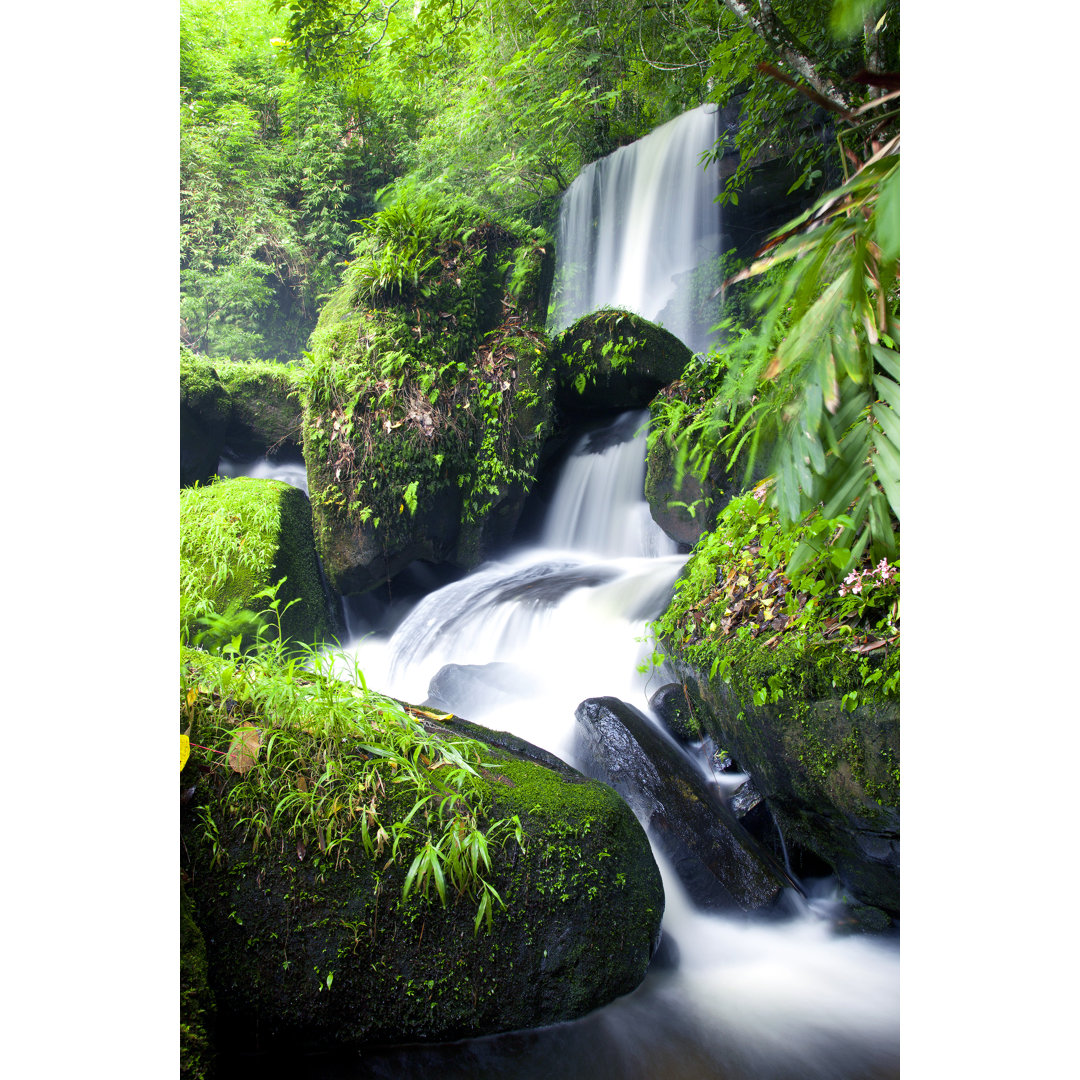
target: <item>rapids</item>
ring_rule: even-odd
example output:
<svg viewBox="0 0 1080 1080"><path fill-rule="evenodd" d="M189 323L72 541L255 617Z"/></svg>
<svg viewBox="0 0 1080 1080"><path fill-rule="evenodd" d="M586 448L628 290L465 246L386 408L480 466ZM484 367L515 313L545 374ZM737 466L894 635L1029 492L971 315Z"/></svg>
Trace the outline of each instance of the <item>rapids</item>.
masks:
<svg viewBox="0 0 1080 1080"><path fill-rule="evenodd" d="M756 922L705 913L693 907L676 875L656 853L665 880L664 955L635 992L574 1023L439 1046L364 1052L362 1067L328 1065L319 1076L468 1077L603 1077L648 1080L687 1078L727 1080L871 1080L899 1075L899 957L896 942L834 935L827 917L828 901L792 902L787 919ZM439 705L493 729L508 730L577 765L575 708L586 696L617 695L652 716L647 696L667 679L650 664L648 622L662 611L685 558L651 521L642 493L647 413L637 413L581 438L563 468L538 546L520 550L422 598L391 635L348 641L343 659L355 659L371 687L415 703L426 700L431 679L447 664L499 666L468 669L471 679L439 682Z"/></svg>

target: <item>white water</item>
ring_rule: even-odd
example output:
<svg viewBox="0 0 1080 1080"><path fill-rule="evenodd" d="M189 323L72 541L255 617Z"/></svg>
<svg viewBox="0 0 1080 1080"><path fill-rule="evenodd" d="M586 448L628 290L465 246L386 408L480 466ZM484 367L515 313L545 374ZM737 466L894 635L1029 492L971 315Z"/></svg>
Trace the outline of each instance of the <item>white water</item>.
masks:
<svg viewBox="0 0 1080 1080"><path fill-rule="evenodd" d="M281 480L307 493L308 489L306 467L303 462L275 463L265 456L252 461L240 462L224 458L220 459L217 471L220 476L231 478L240 476Z"/></svg>
<svg viewBox="0 0 1080 1080"><path fill-rule="evenodd" d="M430 594L413 609L388 641L371 638L347 645L371 687L417 703L427 698L429 682L444 664L506 663L454 688L442 706L493 729L511 731L575 764L575 707L587 697L613 694L649 713L647 695L664 681L635 671L652 647L643 641L647 621L661 612L683 561L648 517L641 487L645 439L641 436L598 453L576 453L565 465L544 535L546 545L482 567L466 578ZM436 1069L447 1077L603 1076L639 1080L670 1077L728 1080L865 1080L896 1076L899 1050L899 969L897 947L865 938L837 938L808 905L803 916L780 922L752 924L694 910L677 877L658 855L665 883L664 933L677 944L680 960L676 971L652 971L638 990L581 1020L528 1035L525 1053L519 1035L473 1041L441 1051ZM434 1075L431 1059L405 1052L386 1060L390 1076ZM644 414L620 422L638 426Z"/></svg>
<svg viewBox="0 0 1080 1080"><path fill-rule="evenodd" d="M562 330L582 315L608 305L628 309L654 321L659 321L696 352L708 346L708 327L695 324L685 303L664 311L676 295L677 277L721 254L721 211L715 200L721 188L716 165L706 170L697 165L700 155L711 148L718 134L716 109L706 105L677 117L636 142L586 166L565 192L560 211L555 283L556 301L550 329Z"/></svg>

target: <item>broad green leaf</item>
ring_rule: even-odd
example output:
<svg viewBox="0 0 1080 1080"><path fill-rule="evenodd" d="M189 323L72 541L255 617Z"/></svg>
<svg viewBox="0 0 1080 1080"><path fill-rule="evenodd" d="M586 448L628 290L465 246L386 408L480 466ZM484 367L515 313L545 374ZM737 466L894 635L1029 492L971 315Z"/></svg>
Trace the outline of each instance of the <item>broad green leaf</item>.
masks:
<svg viewBox="0 0 1080 1080"><path fill-rule="evenodd" d="M900 184L899 167L881 184L874 216L875 238L882 253L883 260L890 262L899 258L900 250Z"/></svg>
<svg viewBox="0 0 1080 1080"><path fill-rule="evenodd" d="M898 414L886 404L875 404L873 411L874 418L894 445L899 449L900 441L900 424Z"/></svg>
<svg viewBox="0 0 1080 1080"><path fill-rule="evenodd" d="M898 353L881 345L873 345L871 350L874 357L890 376L896 380L900 380L900 358Z"/></svg>
<svg viewBox="0 0 1080 1080"><path fill-rule="evenodd" d="M882 399L899 414L900 410L900 387L898 383L883 375L875 375L874 380L875 388Z"/></svg>
<svg viewBox="0 0 1080 1080"><path fill-rule="evenodd" d="M826 504L823 511L826 517L833 517L842 512L846 511L848 507L856 498L860 491L864 491L871 475L869 466L860 466L859 468L848 472L840 481L839 485ZM858 521L858 510L852 516L854 520Z"/></svg>
<svg viewBox="0 0 1080 1080"><path fill-rule="evenodd" d="M834 0L830 16L830 25L837 38L842 39L850 37L863 29L864 20L867 14L877 15L883 5L883 0Z"/></svg>
<svg viewBox="0 0 1080 1080"><path fill-rule="evenodd" d="M875 441L877 474L893 512L899 519L900 515L900 459L896 448L882 431Z"/></svg>

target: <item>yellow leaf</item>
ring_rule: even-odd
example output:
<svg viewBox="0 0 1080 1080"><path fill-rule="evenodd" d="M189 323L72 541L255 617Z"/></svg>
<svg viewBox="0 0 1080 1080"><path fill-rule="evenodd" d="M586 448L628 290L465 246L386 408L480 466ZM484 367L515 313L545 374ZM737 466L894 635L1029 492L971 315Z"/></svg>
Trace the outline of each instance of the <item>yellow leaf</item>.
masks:
<svg viewBox="0 0 1080 1080"><path fill-rule="evenodd" d="M180 771L182 772L184 767L188 760L190 755L190 742L189 737L185 734L180 734Z"/></svg>
<svg viewBox="0 0 1080 1080"><path fill-rule="evenodd" d="M188 707L191 708L195 702L197 694L195 688L192 687L188 689L186 698Z"/></svg>

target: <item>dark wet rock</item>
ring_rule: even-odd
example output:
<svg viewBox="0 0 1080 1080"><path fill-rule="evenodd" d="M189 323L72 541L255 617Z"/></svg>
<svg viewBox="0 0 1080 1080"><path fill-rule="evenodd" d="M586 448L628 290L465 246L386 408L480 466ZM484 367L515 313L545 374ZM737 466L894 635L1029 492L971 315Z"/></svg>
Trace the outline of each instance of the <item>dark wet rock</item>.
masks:
<svg viewBox="0 0 1080 1080"><path fill-rule="evenodd" d="M692 355L688 347L667 330L631 312L613 309L606 309L583 316L560 334L552 344L552 355L558 374L556 401L560 408L574 412L592 410L633 409L645 407L662 387L679 378Z"/></svg>
<svg viewBox="0 0 1080 1080"><path fill-rule="evenodd" d="M763 802L763 797L754 784L752 778L748 778L741 784L732 795L730 801L730 807L737 818L742 819Z"/></svg>
<svg viewBox="0 0 1080 1080"><path fill-rule="evenodd" d="M773 857L753 839L691 762L637 710L614 697L588 699L575 710L582 738L580 749L586 772L608 782L624 797L671 861L695 903L702 907L731 912L765 910L775 905L785 886L794 885Z"/></svg>
<svg viewBox="0 0 1080 1080"><path fill-rule="evenodd" d="M219 1029L231 1049L286 1047L311 1051L364 1044L471 1037L544 1025L579 1017L634 989L642 981L659 940L663 903L662 882L645 833L624 801L608 786L585 777L550 754L521 740L450 716L420 721L438 736L480 738L486 745L483 779L487 820L519 818L526 839L523 851L512 841L492 845L490 881L507 906L496 912L491 930L474 933L475 901L448 888L448 905L413 894L406 903L400 898L409 860L370 859L356 842L346 862L320 856L313 841L302 856L295 841L253 843L243 824L227 810L228 789L237 779L198 773L198 809L186 811L181 828L183 858L194 914L207 948L207 983L219 1006ZM409 805L396 806L397 785L389 784L379 811L391 821Z"/></svg>
<svg viewBox="0 0 1080 1080"><path fill-rule="evenodd" d="M680 949L675 939L666 930L662 932L660 942L653 956L650 967L650 971L674 971L678 969L680 961Z"/></svg>
<svg viewBox="0 0 1080 1080"><path fill-rule="evenodd" d="M699 741L703 733L694 715L688 698L682 685L678 683L669 683L657 690L649 700L650 707L655 710L670 733L680 742L687 743Z"/></svg>
<svg viewBox="0 0 1080 1080"><path fill-rule="evenodd" d="M511 703L535 685L527 672L515 665L504 662L493 662L485 665L472 665L452 664L445 665L434 675L429 684L426 705L460 714L470 715L481 710Z"/></svg>

